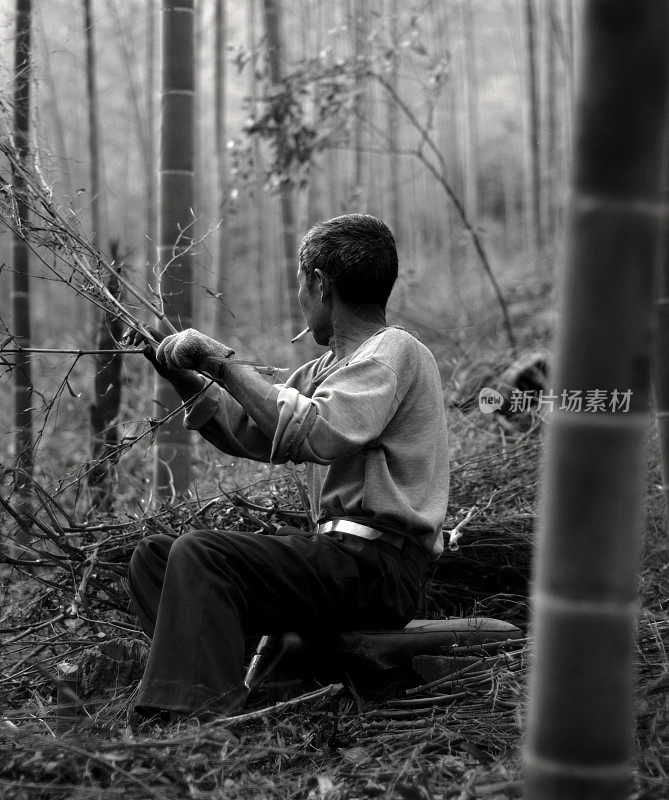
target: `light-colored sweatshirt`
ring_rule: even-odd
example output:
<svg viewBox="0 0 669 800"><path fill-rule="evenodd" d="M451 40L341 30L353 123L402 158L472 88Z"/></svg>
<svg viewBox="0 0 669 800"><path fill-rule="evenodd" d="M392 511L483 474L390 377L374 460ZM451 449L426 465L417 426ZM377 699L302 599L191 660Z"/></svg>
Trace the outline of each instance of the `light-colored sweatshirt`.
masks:
<svg viewBox="0 0 669 800"><path fill-rule="evenodd" d="M298 368L281 387L278 395L279 421L273 439L265 435L237 401L215 384L192 406L186 416L186 427L197 430L223 452L260 461L306 463L308 490L314 519L319 522L340 517L394 533L415 537L434 558L443 552L442 527L447 510L449 478L447 427L439 372L432 353L412 335L400 328L388 327L369 338L348 358L337 361L332 351Z"/></svg>

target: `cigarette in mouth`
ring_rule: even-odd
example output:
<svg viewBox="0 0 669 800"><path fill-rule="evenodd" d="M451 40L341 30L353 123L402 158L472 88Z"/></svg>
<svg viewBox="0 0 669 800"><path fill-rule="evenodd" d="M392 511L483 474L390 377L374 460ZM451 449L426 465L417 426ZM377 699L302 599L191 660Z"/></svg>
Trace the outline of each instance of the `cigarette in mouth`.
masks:
<svg viewBox="0 0 669 800"><path fill-rule="evenodd" d="M310 327L307 327L292 339L291 338L291 343L295 343L299 341L305 337L310 331Z"/></svg>

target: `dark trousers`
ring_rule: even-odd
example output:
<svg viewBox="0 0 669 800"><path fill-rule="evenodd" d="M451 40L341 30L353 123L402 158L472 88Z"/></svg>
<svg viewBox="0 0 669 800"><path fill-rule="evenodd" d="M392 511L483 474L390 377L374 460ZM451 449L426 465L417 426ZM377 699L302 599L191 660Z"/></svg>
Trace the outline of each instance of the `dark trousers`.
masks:
<svg viewBox="0 0 669 800"><path fill-rule="evenodd" d="M419 603L429 563L418 544L410 543L400 550L390 544L345 534L310 534L288 526L275 535L199 530L175 538L161 533L141 539L132 556L129 571L130 593L142 628L153 640L135 707L145 713L154 709L188 712L207 710L228 714L244 703L244 649L246 635L300 631L378 628L400 628L413 618Z"/></svg>

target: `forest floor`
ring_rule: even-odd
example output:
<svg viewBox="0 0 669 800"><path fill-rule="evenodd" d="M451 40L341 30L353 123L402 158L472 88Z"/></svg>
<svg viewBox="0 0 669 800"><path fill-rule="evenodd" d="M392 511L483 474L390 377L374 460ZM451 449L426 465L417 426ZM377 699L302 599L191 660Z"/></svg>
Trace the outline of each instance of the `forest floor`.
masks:
<svg viewBox="0 0 669 800"><path fill-rule="evenodd" d="M193 527L224 527L259 531L276 522L299 521L302 510L299 470L241 464L203 448L198 451L199 497L149 513L70 514L63 503L44 493L33 529L43 556L39 567L4 556L0 618L0 798L291 798L308 800L379 797L411 800L520 797L520 752L527 669L528 638L485 652L474 647L475 668L416 692L398 688L373 697L349 674L343 684L313 697L311 684L292 689L299 702L253 714L272 705L277 689L266 683L253 693L240 717L207 723L186 720L166 725L143 721L132 712L132 702L147 650L147 639L139 630L130 610L124 573L136 540L153 531L182 532ZM457 549L447 549L428 584L424 613L427 618L477 614L513 622L527 634L529 577L542 437L542 422L532 414L506 428L479 413L471 398L511 360L508 352L493 342L484 357L459 356L456 363L426 335L442 367L452 441L452 483L446 531L453 529L474 505L479 509L464 528ZM638 766L632 798L652 800L666 797L669 767L668 647L669 545L664 531L657 442L653 433L648 442L648 493L637 651ZM64 663L78 665L80 703L75 715L57 701L58 669ZM541 314L525 313L523 348L528 351L546 344L545 334L532 328ZM13 526L10 511L4 510L3 534Z"/></svg>

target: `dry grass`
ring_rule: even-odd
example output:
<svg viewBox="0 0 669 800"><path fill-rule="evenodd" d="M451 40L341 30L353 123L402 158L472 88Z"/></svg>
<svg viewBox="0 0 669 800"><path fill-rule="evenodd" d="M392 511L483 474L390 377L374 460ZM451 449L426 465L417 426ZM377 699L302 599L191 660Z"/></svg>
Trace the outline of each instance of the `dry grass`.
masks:
<svg viewBox="0 0 669 800"><path fill-rule="evenodd" d="M154 530L181 532L194 526L261 529L263 525L299 520L302 503L291 479L268 475L238 492L162 509L153 515L90 520L78 528L44 495L36 532L43 565L29 568L20 561L5 561L0 684L5 720L0 730L0 795L7 798L176 797L343 798L512 798L520 795L518 754L527 661L524 643L483 654L479 666L434 688L372 701L349 687L329 698L308 701L251 719L204 724L188 721L162 726L140 721L130 712L140 664L120 663L116 683L107 676L105 693L94 677L85 697L85 712L74 718L59 718L54 699L56 665L65 659L80 662L86 675L86 655L106 641L144 642L130 613L124 579L128 558L137 539ZM538 430L503 440L493 424L481 428L474 417L453 412L454 449L451 515L446 528L453 528L474 504L480 509L463 528L457 551L447 550L431 581L427 601L428 617L476 611L523 624L527 616L527 590L540 443ZM668 760L667 655L669 621L665 612L667 545L663 532L661 499L655 488L657 453L651 441L647 542L642 583L643 606L638 641L639 768L636 797L659 798L665 796ZM262 707L267 701L259 692L250 707ZM76 615L76 591L84 592Z"/></svg>

